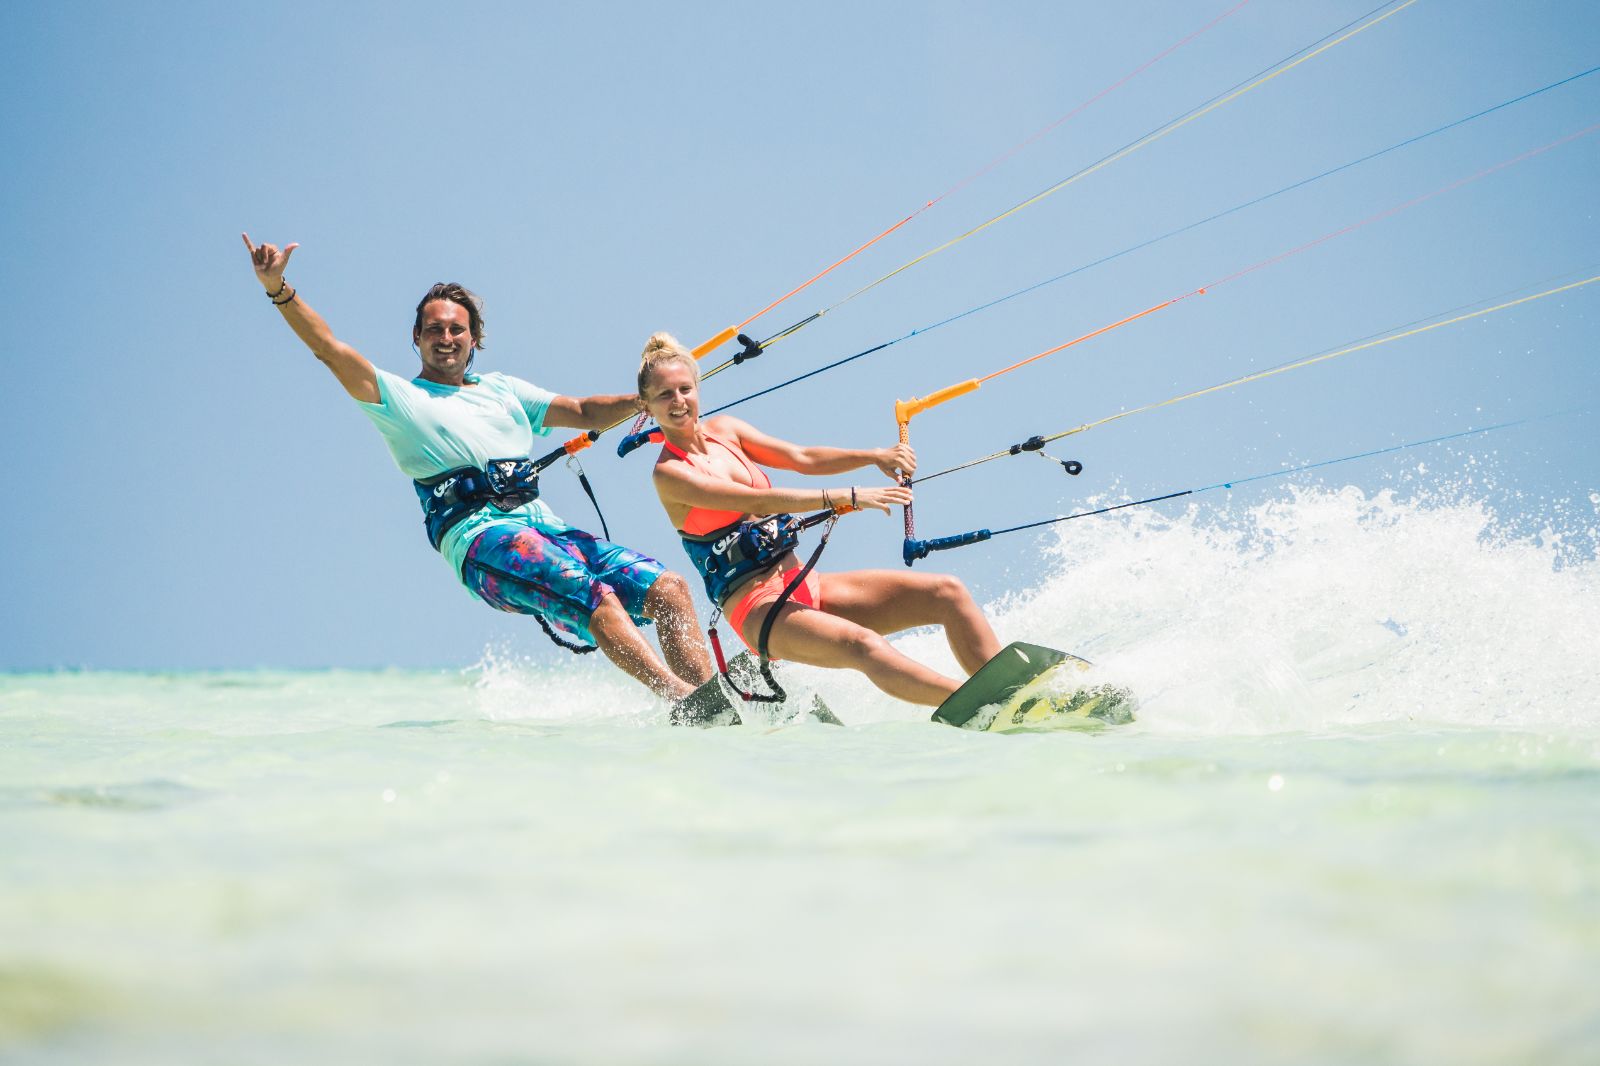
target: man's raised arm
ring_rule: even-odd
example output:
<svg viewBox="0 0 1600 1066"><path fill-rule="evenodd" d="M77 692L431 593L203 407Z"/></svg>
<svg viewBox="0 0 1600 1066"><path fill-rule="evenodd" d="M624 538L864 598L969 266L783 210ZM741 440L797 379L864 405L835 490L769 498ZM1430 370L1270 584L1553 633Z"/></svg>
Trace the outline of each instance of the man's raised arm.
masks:
<svg viewBox="0 0 1600 1066"><path fill-rule="evenodd" d="M246 234L240 234L250 252L255 273L268 297L300 339L330 370L353 398L370 403L379 403L380 396L375 369L369 361L353 348L334 337L325 320L310 307L284 278L284 270L298 243L292 243L280 249L269 243L254 245Z"/></svg>

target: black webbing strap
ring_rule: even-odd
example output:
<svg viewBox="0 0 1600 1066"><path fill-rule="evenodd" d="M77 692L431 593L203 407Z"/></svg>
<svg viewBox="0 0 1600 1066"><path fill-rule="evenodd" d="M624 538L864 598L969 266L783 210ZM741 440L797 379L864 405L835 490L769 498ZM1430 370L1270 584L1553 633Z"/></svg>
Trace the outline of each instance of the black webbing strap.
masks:
<svg viewBox="0 0 1600 1066"><path fill-rule="evenodd" d="M558 635L542 615L534 613L534 616L545 633L556 645L576 654L587 654L598 650L597 645L582 645L567 641Z"/></svg>
<svg viewBox="0 0 1600 1066"><path fill-rule="evenodd" d="M604 540L611 541L609 531L604 516L590 482L578 459L574 455L568 457L568 465L575 473L581 486L592 504L601 523Z"/></svg>
<svg viewBox="0 0 1600 1066"><path fill-rule="evenodd" d="M761 676L771 690L771 695L742 690L732 677L726 665L716 631L716 617L720 615L720 607L714 612L708 633L720 672L730 686L745 702L780 703L788 701L787 693L772 674L768 652L770 633L780 611L806 579L821 557L838 516L832 510L811 515L799 522L802 529L826 521L826 525L819 542L804 565L787 584L765 616L758 636L757 647Z"/></svg>
<svg viewBox="0 0 1600 1066"><path fill-rule="evenodd" d="M803 567L788 583L765 617L758 636L757 648L760 668L763 678L776 694L780 703L788 698L771 673L768 645L770 634L780 612L796 590L801 586L814 568L826 547L837 519L838 514L829 514L822 534L818 544Z"/></svg>

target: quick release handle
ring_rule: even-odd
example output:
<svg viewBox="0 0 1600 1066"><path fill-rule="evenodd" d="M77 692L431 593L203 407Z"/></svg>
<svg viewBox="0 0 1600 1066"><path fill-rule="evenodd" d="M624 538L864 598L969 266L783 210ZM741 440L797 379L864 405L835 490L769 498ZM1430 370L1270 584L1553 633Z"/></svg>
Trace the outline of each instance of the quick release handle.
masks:
<svg viewBox="0 0 1600 1066"><path fill-rule="evenodd" d="M623 457L642 446L653 441L659 442L662 438L659 429L629 434L619 442L616 451L617 457Z"/></svg>
<svg viewBox="0 0 1600 1066"><path fill-rule="evenodd" d="M993 534L986 528L955 535L927 540L920 540L910 537L906 538L903 545L903 560L909 568L915 560L924 558L932 552L946 550L989 540Z"/></svg>
<svg viewBox="0 0 1600 1066"><path fill-rule="evenodd" d="M563 445L562 450L570 456L591 446L600 435L599 430L591 430L570 440Z"/></svg>

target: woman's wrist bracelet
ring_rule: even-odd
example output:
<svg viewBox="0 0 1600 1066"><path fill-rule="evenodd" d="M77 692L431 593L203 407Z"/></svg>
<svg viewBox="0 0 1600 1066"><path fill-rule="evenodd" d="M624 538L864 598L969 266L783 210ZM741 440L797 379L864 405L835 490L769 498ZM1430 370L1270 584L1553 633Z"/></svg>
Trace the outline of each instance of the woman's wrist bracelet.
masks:
<svg viewBox="0 0 1600 1066"><path fill-rule="evenodd" d="M859 509L856 499L856 489L852 486L850 490L851 499L849 504L845 504L841 498L836 500L828 490L822 490L823 507L837 514L845 514Z"/></svg>
<svg viewBox="0 0 1600 1066"><path fill-rule="evenodd" d="M283 307L293 302L297 297L297 290L293 289L289 289L289 295L287 299L280 300L275 298L270 300L274 306ZM279 295L281 295L283 289L279 289ZM288 288L287 283L283 288Z"/></svg>
<svg viewBox="0 0 1600 1066"><path fill-rule="evenodd" d="M275 301L285 290L288 286L286 277L280 276L280 286L276 292L270 292L266 293L270 301Z"/></svg>

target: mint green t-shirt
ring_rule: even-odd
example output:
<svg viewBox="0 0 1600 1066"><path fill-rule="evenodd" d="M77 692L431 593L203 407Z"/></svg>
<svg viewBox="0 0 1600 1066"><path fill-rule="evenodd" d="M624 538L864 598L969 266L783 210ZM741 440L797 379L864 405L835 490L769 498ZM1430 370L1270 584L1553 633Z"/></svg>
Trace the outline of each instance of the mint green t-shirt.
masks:
<svg viewBox="0 0 1600 1066"><path fill-rule="evenodd" d="M543 418L556 395L523 380L496 371L467 379L473 383L458 387L439 384L419 378L409 380L381 369L376 370L380 399L376 404L357 402L382 435L399 469L414 480L423 480L465 467L484 468L491 460L531 457L535 438L550 435ZM539 499L508 512L486 506L456 524L444 535L439 550L459 580L467 549L478 535L491 526L505 524L561 532L572 529Z"/></svg>

